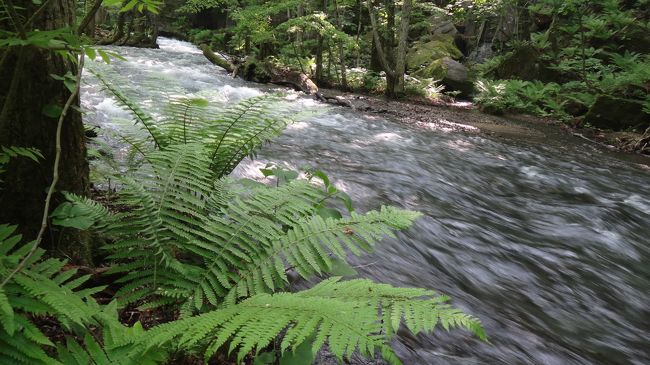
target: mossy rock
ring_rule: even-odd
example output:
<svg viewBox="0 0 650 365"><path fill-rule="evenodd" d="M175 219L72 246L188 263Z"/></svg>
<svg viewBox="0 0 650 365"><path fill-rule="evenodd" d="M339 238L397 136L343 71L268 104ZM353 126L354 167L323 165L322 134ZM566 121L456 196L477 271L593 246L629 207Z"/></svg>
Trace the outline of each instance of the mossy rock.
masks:
<svg viewBox="0 0 650 365"><path fill-rule="evenodd" d="M473 92L473 82L469 75L468 69L460 63L448 57L444 57L430 63L428 66L414 73L414 76L421 78L431 78L435 80L439 80L445 87L446 91L460 91L462 96L470 96Z"/></svg>
<svg viewBox="0 0 650 365"><path fill-rule="evenodd" d="M407 57L407 67L412 70L418 69L421 65L427 65L433 61L448 57L454 59L460 59L463 55L461 51L455 46L453 37L449 36L436 36L435 38L426 42L418 41L409 51Z"/></svg>
<svg viewBox="0 0 650 365"><path fill-rule="evenodd" d="M633 100L619 98L607 95L600 95L591 107L585 116L584 122L596 127L604 129L619 130L633 129L639 131L645 130L650 124L650 114L643 113L643 106L640 102Z"/></svg>

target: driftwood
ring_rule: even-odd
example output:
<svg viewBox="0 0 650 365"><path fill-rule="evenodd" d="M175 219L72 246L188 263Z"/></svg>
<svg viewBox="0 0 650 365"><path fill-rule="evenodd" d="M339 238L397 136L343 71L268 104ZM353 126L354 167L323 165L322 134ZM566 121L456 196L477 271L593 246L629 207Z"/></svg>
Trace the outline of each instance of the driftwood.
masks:
<svg viewBox="0 0 650 365"><path fill-rule="evenodd" d="M234 77L239 76L248 81L264 83L271 83L279 85L290 86L307 94L318 94L318 87L306 74L276 65L270 62L251 59L241 60L216 53L207 45L203 44L200 47L205 57L212 63L223 68L227 71Z"/></svg>

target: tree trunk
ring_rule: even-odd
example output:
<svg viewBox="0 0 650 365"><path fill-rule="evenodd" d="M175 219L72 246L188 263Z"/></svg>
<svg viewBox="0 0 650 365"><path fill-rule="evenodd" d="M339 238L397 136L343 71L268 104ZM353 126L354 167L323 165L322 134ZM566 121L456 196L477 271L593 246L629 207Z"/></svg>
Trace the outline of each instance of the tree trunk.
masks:
<svg viewBox="0 0 650 365"><path fill-rule="evenodd" d="M347 75L345 52L345 45L343 41L339 41L339 48L338 46L339 53L339 57L341 73L341 88L344 90L348 90ZM337 26L339 31L343 31L342 19L340 15L338 1L334 0L334 5L335 15Z"/></svg>
<svg viewBox="0 0 650 365"><path fill-rule="evenodd" d="M315 79L318 85L323 85L323 47L323 38L319 33L318 37L315 60L316 65L315 74Z"/></svg>
<svg viewBox="0 0 650 365"><path fill-rule="evenodd" d="M394 47L395 41L393 33L395 10L393 0L386 0L388 29L390 37L382 40L380 33L376 15L370 0L368 0L367 5L371 22L373 37L378 60L386 74L387 84L386 94L389 98L398 96L404 92L404 75L406 67L406 60L408 33L410 26L410 20L413 3L413 0L404 0L402 6L400 24L397 43L397 47Z"/></svg>
<svg viewBox="0 0 650 365"><path fill-rule="evenodd" d="M76 74L76 65L55 52L29 46L17 47L8 49L7 58L0 67L0 104L2 108L0 115L0 146L37 147L46 158L38 163L19 158L12 160L2 178L4 182L0 190L0 223L18 224L25 241L35 240L40 226L46 191L52 180L54 159L56 154L55 135L58 117L46 117L42 111L48 105L63 106L71 93L61 81L53 79L50 75ZM62 150L60 176L52 206L56 207L63 199L60 192L66 191L82 195L87 195L89 182L84 133L80 112L71 107L63 123L61 144ZM91 252L87 234L71 229L61 229L50 225L41 245L55 255L69 258L87 264L91 262ZM75 0L51 0L47 7L33 23L33 29L50 30L75 24ZM26 14L33 14L35 7L31 0L17 2L16 7L23 7ZM80 106L78 98L72 106Z"/></svg>

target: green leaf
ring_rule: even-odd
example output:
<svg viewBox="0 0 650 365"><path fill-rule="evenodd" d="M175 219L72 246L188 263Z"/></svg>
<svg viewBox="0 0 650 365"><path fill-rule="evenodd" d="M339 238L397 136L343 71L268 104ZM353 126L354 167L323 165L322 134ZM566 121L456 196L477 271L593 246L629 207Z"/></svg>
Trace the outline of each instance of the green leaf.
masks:
<svg viewBox="0 0 650 365"><path fill-rule="evenodd" d="M53 104L46 104L43 108L41 113L48 117L53 118L58 118L61 114L63 110L61 106Z"/></svg>
<svg viewBox="0 0 650 365"><path fill-rule="evenodd" d="M348 264L345 260L336 257L332 259L332 267L329 273L333 276L347 277L354 276L358 275L358 272Z"/></svg>
<svg viewBox="0 0 650 365"><path fill-rule="evenodd" d="M264 352L259 354L254 358L253 365L264 365L273 364L275 360L275 353L273 352Z"/></svg>
<svg viewBox="0 0 650 365"><path fill-rule="evenodd" d="M96 50L91 47L86 47L84 50L86 55L87 55L89 59L94 60L96 57Z"/></svg>
<svg viewBox="0 0 650 365"><path fill-rule="evenodd" d="M337 210L332 208L322 207L322 206L317 209L316 213L320 216L325 219L329 218L338 219L342 218L342 217L341 213Z"/></svg>
<svg viewBox="0 0 650 365"><path fill-rule="evenodd" d="M120 12L126 12L132 9L137 5L138 1L139 0L132 0L120 9Z"/></svg>
<svg viewBox="0 0 650 365"><path fill-rule="evenodd" d="M337 198L343 202L348 212L352 212L355 210L354 209L351 197L346 193L342 191L338 191Z"/></svg>
<svg viewBox="0 0 650 365"><path fill-rule="evenodd" d="M310 365L314 362L315 354L312 349L313 338L312 340L307 340L302 343L292 352L285 352L280 360L280 365Z"/></svg>
<svg viewBox="0 0 650 365"><path fill-rule="evenodd" d="M127 59L119 54L120 53L112 52L105 52L109 55L119 60L123 61L127 61Z"/></svg>
<svg viewBox="0 0 650 365"><path fill-rule="evenodd" d="M71 80L67 79L65 81L64 79L64 84L68 90L72 93L76 92L77 84L75 80Z"/></svg>
<svg viewBox="0 0 650 365"><path fill-rule="evenodd" d="M102 59L106 64L110 64L110 59L107 53L101 49L97 50L97 51Z"/></svg>
<svg viewBox="0 0 650 365"><path fill-rule="evenodd" d="M14 320L14 312L3 289L0 287L0 322L3 326L5 330L9 335L13 335L15 329Z"/></svg>
<svg viewBox="0 0 650 365"><path fill-rule="evenodd" d="M82 208L69 202L65 202L60 205L51 213L52 223L59 226L74 228L81 230L85 230L91 227L95 222Z"/></svg>

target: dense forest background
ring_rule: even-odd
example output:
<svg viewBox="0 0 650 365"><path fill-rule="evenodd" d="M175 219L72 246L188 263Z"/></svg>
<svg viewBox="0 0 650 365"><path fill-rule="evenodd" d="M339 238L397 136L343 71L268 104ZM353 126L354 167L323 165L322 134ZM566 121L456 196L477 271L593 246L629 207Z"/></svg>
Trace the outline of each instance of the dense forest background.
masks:
<svg viewBox="0 0 650 365"><path fill-rule="evenodd" d="M648 126L650 69L648 51L650 47L648 1L587 0L561 1L550 0L528 1L356 1L334 0L312 1L217 1L191 0L165 2L160 15L138 15L137 10L122 12L103 10L96 16L94 35L114 43L144 46L153 45L158 34L187 39L227 54L239 69L237 73L249 80L270 81L278 72L269 63L284 66L307 75L319 86L386 94L392 97L408 94L429 98L448 96L466 98L473 97L483 110L492 113L514 111L556 118L580 126L643 132Z"/></svg>

